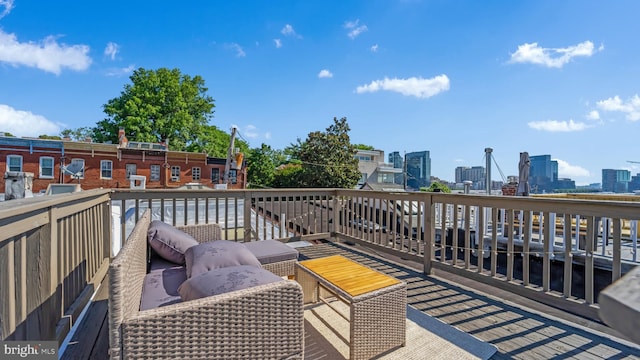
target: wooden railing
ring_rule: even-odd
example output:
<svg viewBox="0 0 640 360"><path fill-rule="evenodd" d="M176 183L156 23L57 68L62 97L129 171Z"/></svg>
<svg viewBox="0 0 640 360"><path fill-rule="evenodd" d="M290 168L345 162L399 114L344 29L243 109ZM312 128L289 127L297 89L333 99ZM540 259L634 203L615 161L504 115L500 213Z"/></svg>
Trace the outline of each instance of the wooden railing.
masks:
<svg viewBox="0 0 640 360"><path fill-rule="evenodd" d="M215 222L223 227L223 238L236 241L252 241L262 239L278 239L282 241L307 241L325 239L365 245L401 258L420 262L427 275L435 270L451 272L597 319L597 296L600 290L637 264L637 223L640 218L640 203L635 202L464 195L459 194L386 192L326 189L265 190L95 190L80 193L11 201L0 204L0 339L61 339L105 273L110 257L116 253L144 210L151 208L153 218L176 225Z"/></svg>
<svg viewBox="0 0 640 360"><path fill-rule="evenodd" d="M302 239L329 238L331 212L334 190L291 190L262 190L258 191L242 190L226 190L222 191L206 190L178 190L174 191L158 190L137 191L133 190L117 190L112 193L113 206L119 218L118 242L123 242L139 217L149 207L152 211L152 218L176 225L182 225L213 222L221 225L224 239L239 241L249 241L261 239L280 239L296 237Z"/></svg>
<svg viewBox="0 0 640 360"><path fill-rule="evenodd" d="M55 340L61 342L106 274L110 257L111 219L109 190L94 190L77 193L7 201L0 204L0 340Z"/></svg>
<svg viewBox="0 0 640 360"><path fill-rule="evenodd" d="M549 303L597 319L595 303L600 290L638 264L637 223L640 218L640 203L635 202L489 196L435 193L386 193L338 190L336 194L340 204L341 224L337 232L339 238L351 242L367 244L403 258L421 261L427 274L436 269L451 272ZM623 231L625 223L631 230ZM366 221L368 227L359 226Z"/></svg>

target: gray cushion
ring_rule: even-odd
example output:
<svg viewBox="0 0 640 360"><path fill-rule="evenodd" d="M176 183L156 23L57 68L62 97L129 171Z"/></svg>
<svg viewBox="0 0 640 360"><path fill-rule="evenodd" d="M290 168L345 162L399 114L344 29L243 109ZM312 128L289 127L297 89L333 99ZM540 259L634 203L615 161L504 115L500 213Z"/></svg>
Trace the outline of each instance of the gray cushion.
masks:
<svg viewBox="0 0 640 360"><path fill-rule="evenodd" d="M184 254L187 249L198 244L198 241L196 240L190 235L170 225L158 220L154 220L150 224L148 231L148 240L150 245L158 255L167 260L177 264L185 264L185 259Z"/></svg>
<svg viewBox="0 0 640 360"><path fill-rule="evenodd" d="M186 280L186 269L182 266L175 266L162 269L153 270L144 277L143 288L140 306L140 310L146 310L182 302L178 289L181 284Z"/></svg>
<svg viewBox="0 0 640 360"><path fill-rule="evenodd" d="M279 281L284 281L282 278L268 271L258 267L250 265L239 265L211 270L191 277L182 284L178 290L183 301L187 301L230 292Z"/></svg>
<svg viewBox="0 0 640 360"><path fill-rule="evenodd" d="M284 261L295 260L298 258L298 251L295 249L276 240L263 240L259 241L255 241L244 243L247 249L248 249L254 254L261 264L267 264Z"/></svg>
<svg viewBox="0 0 640 360"><path fill-rule="evenodd" d="M187 273L187 277L190 278L213 269L221 268L240 265L249 265L257 267L261 267L260 261L241 243L224 240L216 240L209 242L203 243L189 248L185 253L185 261Z"/></svg>

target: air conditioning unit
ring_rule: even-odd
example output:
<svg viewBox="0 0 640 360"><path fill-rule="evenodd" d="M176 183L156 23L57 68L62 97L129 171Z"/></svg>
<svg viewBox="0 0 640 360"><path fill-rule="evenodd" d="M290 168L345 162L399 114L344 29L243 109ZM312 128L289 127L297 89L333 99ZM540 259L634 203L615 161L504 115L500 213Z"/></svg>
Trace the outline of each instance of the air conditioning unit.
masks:
<svg viewBox="0 0 640 360"><path fill-rule="evenodd" d="M171 178L171 182L179 182L180 180L181 179L177 176L172 176Z"/></svg>

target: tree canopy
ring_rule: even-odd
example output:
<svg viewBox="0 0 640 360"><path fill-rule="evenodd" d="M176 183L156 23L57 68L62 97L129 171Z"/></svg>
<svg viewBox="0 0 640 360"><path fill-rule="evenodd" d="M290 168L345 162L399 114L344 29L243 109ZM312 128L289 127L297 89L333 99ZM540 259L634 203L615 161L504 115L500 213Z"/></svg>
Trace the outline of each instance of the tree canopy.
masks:
<svg viewBox="0 0 640 360"><path fill-rule="evenodd" d="M60 137L65 138L67 137L72 139L74 141L83 141L89 137L93 137L93 129L88 127L81 127L76 129L65 129L60 132Z"/></svg>
<svg viewBox="0 0 640 360"><path fill-rule="evenodd" d="M231 139L231 135L228 133L219 129L215 126L210 125L206 125L201 128L200 133L188 144L184 150L192 152L205 152L209 156L221 158L226 158ZM249 152L249 145L243 140L236 138L233 146L245 154Z"/></svg>
<svg viewBox="0 0 640 360"><path fill-rule="evenodd" d="M247 157L247 162L248 166L247 171L247 176L250 187L272 187L275 176L275 170L276 166L273 160L273 155L274 151L270 146L263 143L260 148L255 148L250 150Z"/></svg>
<svg viewBox="0 0 640 360"><path fill-rule="evenodd" d="M436 192L451 193L451 192L450 188L446 185L442 183L435 181L431 183L431 185L427 188L420 188L420 191L429 192Z"/></svg>
<svg viewBox="0 0 640 360"><path fill-rule="evenodd" d="M333 188L354 188L361 176L358 167L358 161L354 156L357 150L350 142L349 134L350 129L346 118L333 118L334 123L323 132L317 131L309 133L307 139L298 146L296 157L302 162L302 171L300 175L300 187Z"/></svg>
<svg viewBox="0 0 640 360"><path fill-rule="evenodd" d="M102 107L108 118L98 122L94 130L94 137L97 141L118 143L118 130L124 127L127 138L131 141L152 142L161 142L168 141L168 145L171 150L185 150L207 131L205 127L213 116L214 100L207 93L203 78L196 76L192 77L181 73L179 69L172 69L162 68L155 70L140 68L133 72L130 78L132 84L126 84L119 97L110 100Z"/></svg>
<svg viewBox="0 0 640 360"><path fill-rule="evenodd" d="M369 150L371 151L376 149L374 147L370 145L360 144L354 144L355 149L360 150Z"/></svg>

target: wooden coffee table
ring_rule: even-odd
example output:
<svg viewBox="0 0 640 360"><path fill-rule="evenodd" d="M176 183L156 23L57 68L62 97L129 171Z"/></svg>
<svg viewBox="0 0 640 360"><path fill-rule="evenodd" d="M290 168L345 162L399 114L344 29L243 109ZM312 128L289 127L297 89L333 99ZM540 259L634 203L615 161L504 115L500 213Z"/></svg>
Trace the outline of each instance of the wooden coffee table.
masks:
<svg viewBox="0 0 640 360"><path fill-rule="evenodd" d="M326 294L346 303L349 307L349 313L348 317L337 311L342 316L350 323L349 343L350 351L350 359L368 359L393 348L400 346L404 346L406 337L406 283L359 264L339 255L316 259L301 261L296 264L295 275L297 280L303 288L304 300L305 304L314 303L322 301L333 308L328 300L321 295Z"/></svg>

